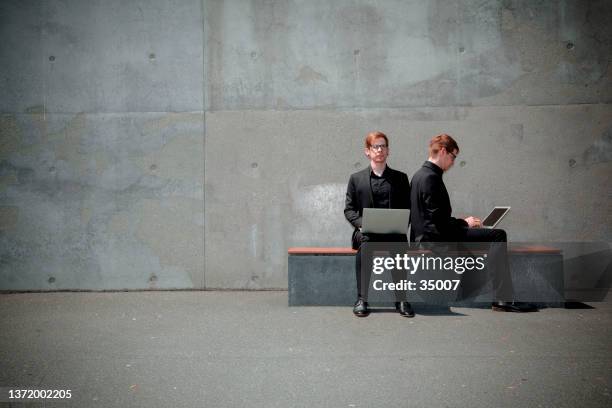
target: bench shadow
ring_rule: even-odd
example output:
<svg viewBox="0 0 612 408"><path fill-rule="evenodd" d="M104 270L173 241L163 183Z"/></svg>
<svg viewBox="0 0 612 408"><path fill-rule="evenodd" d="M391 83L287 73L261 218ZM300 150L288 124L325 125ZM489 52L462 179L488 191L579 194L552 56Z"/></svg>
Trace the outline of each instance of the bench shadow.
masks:
<svg viewBox="0 0 612 408"><path fill-rule="evenodd" d="M595 307L589 305L581 302L575 301L566 301L564 305L565 310L566 309L595 309Z"/></svg>

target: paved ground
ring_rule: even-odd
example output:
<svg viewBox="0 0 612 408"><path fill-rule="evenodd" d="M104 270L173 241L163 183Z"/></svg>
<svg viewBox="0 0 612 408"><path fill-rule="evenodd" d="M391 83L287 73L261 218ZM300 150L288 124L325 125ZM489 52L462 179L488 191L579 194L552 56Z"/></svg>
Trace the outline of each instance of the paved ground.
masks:
<svg viewBox="0 0 612 408"><path fill-rule="evenodd" d="M0 294L0 387L72 389L72 400L45 401L44 406L106 407L511 407L612 407L612 302L590 304L594 309L548 309L525 315L497 313L484 309L453 309L454 315L418 315L413 320L382 311L363 319L354 318L349 308L327 307L287 307L287 292L124 292L112 293ZM28 404L0 402L2 406L43 406L40 402Z"/></svg>

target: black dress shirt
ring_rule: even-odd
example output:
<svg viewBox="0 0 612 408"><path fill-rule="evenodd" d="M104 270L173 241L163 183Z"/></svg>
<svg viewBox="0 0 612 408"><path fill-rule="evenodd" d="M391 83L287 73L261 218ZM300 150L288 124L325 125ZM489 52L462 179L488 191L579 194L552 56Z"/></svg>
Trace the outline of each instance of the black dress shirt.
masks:
<svg viewBox="0 0 612 408"><path fill-rule="evenodd" d="M442 178L443 170L432 162L426 161L421 168L413 175L411 190L411 229L410 240L418 242L452 242L459 241L468 226L467 221L451 217L452 209L448 193Z"/></svg>
<svg viewBox="0 0 612 408"><path fill-rule="evenodd" d="M372 193L373 200L372 204L373 208L389 208L390 202L389 198L391 190L390 177L390 173L386 167L381 176L376 175L372 170L370 176L370 181Z"/></svg>

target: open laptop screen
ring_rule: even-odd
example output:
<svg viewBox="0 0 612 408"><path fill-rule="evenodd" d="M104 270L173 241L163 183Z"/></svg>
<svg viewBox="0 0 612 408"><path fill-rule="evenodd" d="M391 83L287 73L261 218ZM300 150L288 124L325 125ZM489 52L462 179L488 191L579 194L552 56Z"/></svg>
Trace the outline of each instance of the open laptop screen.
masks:
<svg viewBox="0 0 612 408"><path fill-rule="evenodd" d="M489 227L491 228L495 226L508 211L509 211L510 207L495 207L491 212L484 220L481 224L485 227Z"/></svg>

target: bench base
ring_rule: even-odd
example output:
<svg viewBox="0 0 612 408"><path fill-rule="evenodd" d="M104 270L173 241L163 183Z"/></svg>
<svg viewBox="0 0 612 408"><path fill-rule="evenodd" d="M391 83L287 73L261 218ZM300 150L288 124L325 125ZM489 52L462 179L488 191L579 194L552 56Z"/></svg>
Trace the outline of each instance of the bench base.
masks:
<svg viewBox="0 0 612 408"><path fill-rule="evenodd" d="M288 269L288 290L289 306L352 306L356 299L355 252L347 248L322 253L314 248L310 251L302 247L299 251L289 250ZM521 249L509 251L509 261L516 301L528 301L542 307L565 307L562 261L561 251L542 250L538 251ZM416 311L446 312L450 306L463 307L489 307L490 302L486 302L484 296L469 302L452 302L448 304L440 305L421 303L412 303ZM371 303L372 306L394 307L390 301L386 304ZM491 292L491 288L483 287L481 293ZM532 299L535 292L537 299Z"/></svg>

